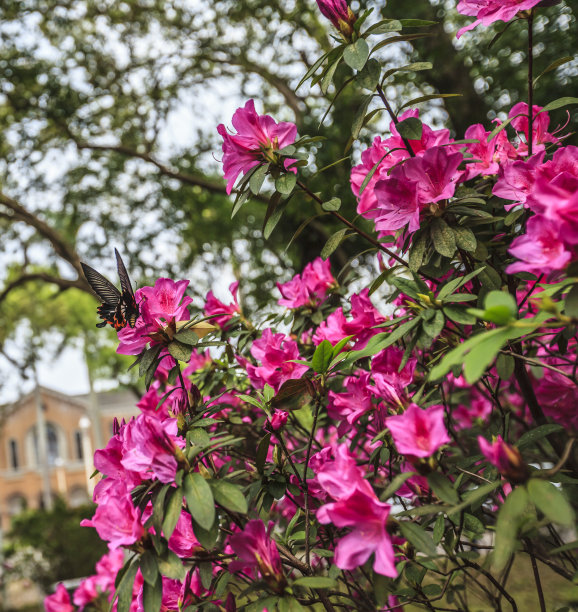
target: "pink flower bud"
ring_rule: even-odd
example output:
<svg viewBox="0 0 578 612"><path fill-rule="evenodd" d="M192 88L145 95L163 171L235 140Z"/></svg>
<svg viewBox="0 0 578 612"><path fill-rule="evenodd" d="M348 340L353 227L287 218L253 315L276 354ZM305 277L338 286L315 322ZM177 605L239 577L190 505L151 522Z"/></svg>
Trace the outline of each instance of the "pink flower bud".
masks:
<svg viewBox="0 0 578 612"><path fill-rule="evenodd" d="M288 412L281 410L275 410L269 421L270 426L273 431L278 431L285 427L288 417Z"/></svg>

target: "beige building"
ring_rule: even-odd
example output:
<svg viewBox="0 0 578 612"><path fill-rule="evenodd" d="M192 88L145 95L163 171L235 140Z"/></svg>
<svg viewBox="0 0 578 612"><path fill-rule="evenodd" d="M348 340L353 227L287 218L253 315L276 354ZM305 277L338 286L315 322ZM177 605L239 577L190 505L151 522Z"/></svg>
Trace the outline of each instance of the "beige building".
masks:
<svg viewBox="0 0 578 612"><path fill-rule="evenodd" d="M69 396L44 387L40 387L11 404L0 406L0 529L9 530L11 516L26 508L38 508L50 506L55 495L65 498L72 506L83 504L91 498L95 479L89 479L94 470L92 456L95 449L104 446L112 433L114 418L127 419L138 413L136 396L128 391L96 393L91 396ZM38 436L38 431L45 431L45 436Z"/></svg>

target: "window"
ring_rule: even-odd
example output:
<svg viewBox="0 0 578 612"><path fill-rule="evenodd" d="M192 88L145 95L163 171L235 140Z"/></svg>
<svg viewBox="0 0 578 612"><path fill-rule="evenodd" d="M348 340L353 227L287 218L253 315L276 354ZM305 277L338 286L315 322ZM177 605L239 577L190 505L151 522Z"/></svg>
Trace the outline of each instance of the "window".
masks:
<svg viewBox="0 0 578 612"><path fill-rule="evenodd" d="M10 465L13 470L18 470L19 466L18 444L16 439L9 439L9 455Z"/></svg>
<svg viewBox="0 0 578 612"><path fill-rule="evenodd" d="M47 455L48 465L54 466L58 458L62 457L60 446L60 441L58 431L55 425L50 422L46 423L47 445ZM32 431L34 450L34 456L36 461L36 465L40 465L37 430L35 426Z"/></svg>
<svg viewBox="0 0 578 612"><path fill-rule="evenodd" d="M82 435L81 431L77 430L74 433L75 456L78 460L83 460L83 454Z"/></svg>

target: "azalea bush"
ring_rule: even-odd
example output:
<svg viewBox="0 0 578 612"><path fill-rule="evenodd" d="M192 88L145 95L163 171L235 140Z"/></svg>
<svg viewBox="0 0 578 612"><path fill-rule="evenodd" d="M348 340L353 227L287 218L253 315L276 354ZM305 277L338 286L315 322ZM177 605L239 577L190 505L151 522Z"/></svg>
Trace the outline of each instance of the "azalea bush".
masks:
<svg viewBox="0 0 578 612"><path fill-rule="evenodd" d="M347 160L319 169L314 161L320 137L299 135L295 125L258 112L259 101L249 100L232 115L231 127L220 125L223 170L234 215L255 195L269 200L263 232L271 241L286 209L299 199L308 201L312 212L297 231L302 233L313 218L334 217L343 227L320 246L320 255L271 296L271 307L249 318L238 295L242 280L233 284L226 304L210 292L202 305L187 296L188 281L163 278L135 292L140 311L135 326L120 329L118 353L137 356L134 364L147 387L135 419L117 424L112 439L93 458L101 477L93 494L98 510L84 525L95 529L111 550L71 597L62 584L45 602L49 612L89 609L146 610L404 610L470 610L472 593L491 610L520 608L507 583L515 559L527 559L537 609L547 610L544 572L555 573L565 585L548 609L569 610L576 594L575 486L578 482L577 432L578 212L578 148L564 143L571 130L565 109L578 101L568 96L539 107L532 102L541 77L533 65L534 24L548 0L460 0L456 10L476 19L457 34L466 40L472 27L515 27L528 45L528 100L514 105L507 116L489 123L485 117L460 135L423 120L417 106L439 95L405 101L387 99L387 85L399 72L431 69L427 61L396 67L381 64L381 48L425 36L430 22L404 18L373 21L371 10L357 15L344 0L318 0L319 9L334 29L334 44L301 79L335 98L347 87L358 89L360 105L351 127L351 145L369 130L374 138L350 173L357 212L354 220L334 194L316 192L315 176ZM358 261L374 260L350 287L331 263L331 255L353 235L367 243ZM563 64L538 67L544 73Z"/></svg>

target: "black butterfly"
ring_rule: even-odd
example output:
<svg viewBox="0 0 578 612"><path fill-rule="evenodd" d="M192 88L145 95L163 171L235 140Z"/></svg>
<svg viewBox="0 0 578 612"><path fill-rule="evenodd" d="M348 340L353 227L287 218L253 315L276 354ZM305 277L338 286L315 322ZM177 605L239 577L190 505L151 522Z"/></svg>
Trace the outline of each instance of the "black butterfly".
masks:
<svg viewBox="0 0 578 612"><path fill-rule="evenodd" d="M97 309L97 313L103 321L95 326L101 328L109 324L116 330L129 326L134 328L140 313L126 268L116 248L115 251L118 274L120 279L121 291L102 275L91 267L81 262L82 267L85 277L92 289L103 302Z"/></svg>

